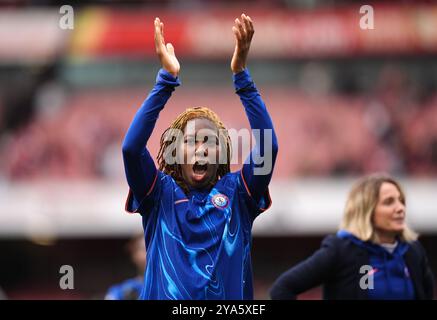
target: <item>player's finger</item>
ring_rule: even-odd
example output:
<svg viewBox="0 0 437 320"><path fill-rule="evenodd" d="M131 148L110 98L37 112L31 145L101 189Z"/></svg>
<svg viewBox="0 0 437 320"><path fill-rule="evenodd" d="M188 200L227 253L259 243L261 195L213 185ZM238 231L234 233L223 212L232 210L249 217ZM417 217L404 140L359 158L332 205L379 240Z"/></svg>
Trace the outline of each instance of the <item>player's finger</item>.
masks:
<svg viewBox="0 0 437 320"><path fill-rule="evenodd" d="M237 27L241 36L241 39L245 37L246 33L246 32L243 25L239 19L237 18L235 21Z"/></svg>
<svg viewBox="0 0 437 320"><path fill-rule="evenodd" d="M246 29L246 34L250 34L250 24L248 20L246 15L244 14L242 14L242 20L245 31Z"/></svg>
<svg viewBox="0 0 437 320"><path fill-rule="evenodd" d="M249 35L252 34L253 34L254 30L252 21L251 21L249 16L245 15L244 23L245 25L246 30Z"/></svg>
<svg viewBox="0 0 437 320"><path fill-rule="evenodd" d="M253 21L250 16L247 16L248 19L252 28L253 28Z"/></svg>
<svg viewBox="0 0 437 320"><path fill-rule="evenodd" d="M233 32L235 35L237 40L240 41L241 39L241 35L238 28L235 26L232 27Z"/></svg>
<svg viewBox="0 0 437 320"><path fill-rule="evenodd" d="M162 38L161 31L160 22L159 18L155 18L154 24L155 30L154 37L155 43L155 47L158 54L162 53L161 52Z"/></svg>
<svg viewBox="0 0 437 320"><path fill-rule="evenodd" d="M155 27L155 38L158 40L163 41L163 24L160 20L159 18L156 18L154 23Z"/></svg>
<svg viewBox="0 0 437 320"><path fill-rule="evenodd" d="M154 35L156 40L159 37L160 33L160 28L159 24L160 24L159 18L155 18L154 23Z"/></svg>
<svg viewBox="0 0 437 320"><path fill-rule="evenodd" d="M159 27L161 31L162 42L163 40L164 42L164 23L162 22L159 23Z"/></svg>

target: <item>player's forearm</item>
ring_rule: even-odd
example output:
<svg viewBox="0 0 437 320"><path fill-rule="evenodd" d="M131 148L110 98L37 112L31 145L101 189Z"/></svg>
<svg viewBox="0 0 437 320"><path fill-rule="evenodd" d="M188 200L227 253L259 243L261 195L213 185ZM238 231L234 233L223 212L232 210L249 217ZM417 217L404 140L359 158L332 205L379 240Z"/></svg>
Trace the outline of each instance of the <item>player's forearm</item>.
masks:
<svg viewBox="0 0 437 320"><path fill-rule="evenodd" d="M253 149L246 164L243 167L243 175L247 183L250 190L256 198L262 195L270 182L278 150L278 144L272 121L263 101L247 71L244 71L234 75L234 82L237 94L239 95L244 106L252 130L256 130L254 134L256 145Z"/></svg>
<svg viewBox="0 0 437 320"><path fill-rule="evenodd" d="M261 134L260 137L264 136L265 130L272 130L272 149L277 149L277 141L276 136L271 118L263 101L247 69L233 76L236 93L238 94L243 105L252 130L259 130ZM264 141L258 141L258 135L255 135L255 137L257 144Z"/></svg>
<svg viewBox="0 0 437 320"><path fill-rule="evenodd" d="M170 97L176 86L180 84L179 80L161 68L157 76L156 83L149 95L137 112L126 134L123 144L123 154L140 155L143 153L146 144L152 133L160 112L164 107L167 101Z"/></svg>
<svg viewBox="0 0 437 320"><path fill-rule="evenodd" d="M156 84L145 101L137 112L128 130L124 140L122 148L125 171L127 181L137 200L140 201L150 189L156 176L156 168L153 159L145 147L161 111L177 85L179 85L179 81L167 72L161 70L158 74Z"/></svg>

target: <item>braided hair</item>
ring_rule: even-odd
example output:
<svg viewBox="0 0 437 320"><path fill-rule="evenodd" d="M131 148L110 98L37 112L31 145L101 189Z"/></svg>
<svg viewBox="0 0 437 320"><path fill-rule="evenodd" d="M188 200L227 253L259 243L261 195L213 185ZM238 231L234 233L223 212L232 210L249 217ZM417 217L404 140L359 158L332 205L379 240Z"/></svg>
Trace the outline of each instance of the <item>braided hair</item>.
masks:
<svg viewBox="0 0 437 320"><path fill-rule="evenodd" d="M189 108L178 116L164 132L161 136L160 143L160 147L157 159L159 170L171 176L181 188L184 192L188 193L189 189L187 184L183 178L180 164L176 163L172 164L167 163L166 159L170 152L172 152L171 156L175 156L175 151L168 147L176 142L178 146L181 140L180 133L184 131L188 121L195 119L202 118L209 120L216 126L219 131L220 153L226 152L226 163L219 163L216 178L210 184L211 188L223 176L230 172L231 146L231 141L227 130L217 114L213 111L206 107L196 107L192 108Z"/></svg>

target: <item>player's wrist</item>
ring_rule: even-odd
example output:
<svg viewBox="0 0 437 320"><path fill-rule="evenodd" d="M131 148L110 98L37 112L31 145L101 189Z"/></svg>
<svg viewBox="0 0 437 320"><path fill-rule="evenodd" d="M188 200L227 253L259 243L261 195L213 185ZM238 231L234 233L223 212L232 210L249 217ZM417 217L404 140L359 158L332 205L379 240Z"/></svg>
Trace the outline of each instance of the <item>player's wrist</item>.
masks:
<svg viewBox="0 0 437 320"><path fill-rule="evenodd" d="M240 73L241 72L245 70L246 69L246 65L242 63L243 64L231 64L231 69L234 74Z"/></svg>
<svg viewBox="0 0 437 320"><path fill-rule="evenodd" d="M235 67L230 69L232 70L232 71L234 75L236 75L245 71L247 69L244 67Z"/></svg>
<svg viewBox="0 0 437 320"><path fill-rule="evenodd" d="M234 75L236 75L244 71L246 69L242 68L240 69L233 69L232 71Z"/></svg>
<svg viewBox="0 0 437 320"><path fill-rule="evenodd" d="M167 66L162 66L162 69L166 71L167 73L171 75L175 78L177 78L179 73L179 71L177 71L171 68L165 67Z"/></svg>

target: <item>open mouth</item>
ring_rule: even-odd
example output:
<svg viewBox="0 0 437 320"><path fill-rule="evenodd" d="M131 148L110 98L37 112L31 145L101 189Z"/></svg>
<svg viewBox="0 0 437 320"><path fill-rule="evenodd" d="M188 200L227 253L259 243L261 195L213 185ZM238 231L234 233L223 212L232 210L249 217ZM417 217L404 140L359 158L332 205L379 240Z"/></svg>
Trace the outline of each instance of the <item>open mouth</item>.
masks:
<svg viewBox="0 0 437 320"><path fill-rule="evenodd" d="M200 183L201 182L206 178L207 174L208 167L208 163L203 161L202 162L198 161L196 161L193 165L192 169L193 171L193 180Z"/></svg>
<svg viewBox="0 0 437 320"><path fill-rule="evenodd" d="M207 171L208 167L208 163L201 163L198 161L196 161L193 166L193 171L195 175L203 176Z"/></svg>

